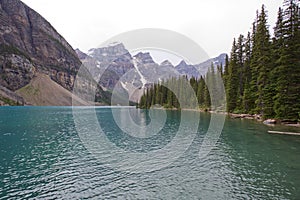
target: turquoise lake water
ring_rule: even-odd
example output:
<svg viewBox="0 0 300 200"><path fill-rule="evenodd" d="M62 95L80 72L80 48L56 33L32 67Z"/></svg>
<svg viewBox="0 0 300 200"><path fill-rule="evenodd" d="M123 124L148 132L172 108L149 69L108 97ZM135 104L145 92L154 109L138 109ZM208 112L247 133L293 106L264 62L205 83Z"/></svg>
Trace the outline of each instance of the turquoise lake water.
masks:
<svg viewBox="0 0 300 200"><path fill-rule="evenodd" d="M210 120L211 114L201 113L199 126L193 136L193 126L187 123L180 129L184 119L190 122L199 114L191 111L170 111L154 110L150 112L133 108L82 108L76 111L86 120L86 126L76 127L74 114L71 107L0 107L0 199L147 199L300 199L300 136L275 135L266 133L270 130L300 131L296 128L278 127L270 127L251 120L235 120L226 118L222 133L215 145L207 156L199 158L199 150L206 134ZM130 113L138 127L127 127L127 118L122 118L120 122L129 133L123 130L114 119L114 114L122 114L123 110ZM138 126L150 124L154 118L165 124L152 135L142 131ZM106 139L98 140L90 135L98 130L94 127L90 118L94 113ZM132 154L137 156L136 163L127 156ZM85 136L96 146L88 146ZM173 142L181 135L180 131L184 132L177 142ZM139 156L143 156L143 161L139 162ZM161 115L167 118L160 120ZM185 151L180 150L186 145ZM164 156L171 155L172 159Z"/></svg>

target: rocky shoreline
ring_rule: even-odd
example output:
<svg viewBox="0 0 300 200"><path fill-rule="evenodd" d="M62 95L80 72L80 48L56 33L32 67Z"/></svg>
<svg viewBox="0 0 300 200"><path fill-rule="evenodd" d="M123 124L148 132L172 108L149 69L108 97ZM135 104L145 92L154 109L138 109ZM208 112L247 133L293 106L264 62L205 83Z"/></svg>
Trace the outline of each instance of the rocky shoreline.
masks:
<svg viewBox="0 0 300 200"><path fill-rule="evenodd" d="M261 122L266 125L282 125L286 126L299 127L300 129L300 122L299 122L295 120L291 120L269 119L263 119L262 115L256 114L240 114L230 113L222 111L211 111L200 109L185 109L169 108L165 108L161 106L156 106L158 107L153 107L153 109L157 109L174 110L180 110L193 111L204 112L220 114L228 115L230 118L235 119L244 119L255 120L259 122Z"/></svg>
<svg viewBox="0 0 300 200"><path fill-rule="evenodd" d="M294 120L288 120L270 119L266 119L264 120L261 115L255 114L254 115L248 114L241 114L227 113L231 118L236 119L249 119L256 120L260 122L262 122L267 125L273 125L277 124L281 125L297 127L300 127L300 123L298 121Z"/></svg>
<svg viewBox="0 0 300 200"><path fill-rule="evenodd" d="M178 110L193 111L204 112L220 114L228 115L230 118L235 119L244 119L255 120L264 124L269 125L283 125L288 126L299 127L300 129L300 122L291 120L287 120L271 119L263 119L262 115L256 114L240 114L230 113L222 111L214 111L210 110L210 111L202 109L197 109L185 108L181 109L173 108L165 108L161 106L155 106L151 108L153 109L157 109L172 110Z"/></svg>

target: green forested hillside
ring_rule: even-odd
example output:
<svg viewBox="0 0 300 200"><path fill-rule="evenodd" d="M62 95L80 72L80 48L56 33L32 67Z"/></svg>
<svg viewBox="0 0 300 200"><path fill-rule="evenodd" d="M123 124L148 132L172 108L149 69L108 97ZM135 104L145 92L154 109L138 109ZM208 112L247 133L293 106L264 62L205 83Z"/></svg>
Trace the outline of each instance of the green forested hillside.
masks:
<svg viewBox="0 0 300 200"><path fill-rule="evenodd" d="M252 32L247 33L245 37L242 33L237 39L234 39L230 56L227 60L225 66L217 66L223 80L226 92L226 110L231 113L240 113L259 114L266 118L272 118L296 120L300 118L300 17L299 0L284 0L283 8L279 8L278 13L277 21L274 27L272 37L269 29L267 12L263 4L252 25ZM195 78L188 80L193 88L197 97L199 107L209 109L211 109L211 102L216 110L218 107L222 108L222 94L221 89L218 85L218 75L212 66L207 75L196 80ZM171 91L167 89L169 85L176 86L176 88L184 90L181 85L182 79L188 79L185 77L180 78L173 78L162 83L156 84L150 89L148 89L142 97L139 104L141 108L149 108L151 105L158 104L168 107L182 108L175 96ZM211 101L210 97L216 94L219 94L217 102ZM177 96L180 100L180 94L184 94L186 99L189 99L188 95L179 92Z"/></svg>

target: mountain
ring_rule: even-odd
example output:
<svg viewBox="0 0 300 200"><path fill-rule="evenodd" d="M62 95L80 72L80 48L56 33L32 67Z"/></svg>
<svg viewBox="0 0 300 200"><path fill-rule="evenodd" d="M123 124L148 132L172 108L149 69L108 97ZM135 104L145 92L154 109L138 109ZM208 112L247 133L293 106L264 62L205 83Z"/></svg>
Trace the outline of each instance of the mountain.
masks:
<svg viewBox="0 0 300 200"><path fill-rule="evenodd" d="M183 59L176 67L176 68L181 74L186 75L190 78L192 77L196 77L205 76L208 70L211 66L213 64L215 68L215 72L218 65L219 67L220 65L224 66L225 64L226 54L224 53L214 58L208 59L208 60L198 64L192 65L188 65Z"/></svg>
<svg viewBox="0 0 300 200"><path fill-rule="evenodd" d="M88 53L88 57L84 61L85 66L88 68L95 80L99 79L98 81L102 87L106 90L113 90L113 89L121 77L130 70L134 69L134 64L133 66L132 59L133 59L131 55L122 43L113 43L106 47L90 49ZM99 76L101 73L101 77Z"/></svg>
<svg viewBox="0 0 300 200"><path fill-rule="evenodd" d="M226 53L214 58L210 59L202 63L195 65L188 65L185 61L181 61L177 66L173 66L167 59L160 64L158 64L154 61L149 52L140 52L132 56L122 43L115 42L104 47L94 48L88 52L82 61L89 70L95 80L97 80L103 89L116 92L117 90L118 96L128 96L131 101L137 102L145 90L153 84L170 78L185 75L189 77L198 77L205 75L212 62L216 66L220 64L224 65ZM78 56L82 57L83 53L79 50L77 50Z"/></svg>
<svg viewBox="0 0 300 200"><path fill-rule="evenodd" d="M152 56L151 58L150 53L146 52L148 53L138 53L138 54L134 56L135 60L135 67L139 72L139 73L143 80L144 78L143 85L147 85L148 82L153 83L167 79L171 77L175 77L180 75L176 70L172 64L168 65L159 65L153 61Z"/></svg>
<svg viewBox="0 0 300 200"><path fill-rule="evenodd" d="M136 59L140 61L140 63L147 64L156 64L153 60L153 58L151 57L149 52L143 53L144 52L140 52L134 56Z"/></svg>
<svg viewBox="0 0 300 200"><path fill-rule="evenodd" d="M26 102L29 102L34 105L46 106L50 105L63 106L67 106L65 105L71 106L72 98L72 92L67 90L57 83L51 80L50 77L44 74L37 73L31 81L24 87L16 91L17 94L23 97ZM88 103L81 99L75 96L73 100L74 104L81 105L89 105Z"/></svg>
<svg viewBox="0 0 300 200"><path fill-rule="evenodd" d="M5 88L3 91L9 91L11 94L27 85L39 74L43 74L49 77L48 81L52 81L58 84L66 91L72 91L76 75L81 65L81 62L75 51L67 41L52 27L50 23L39 14L19 0L0 0L0 81L0 85ZM40 93L46 93L50 96L57 91L40 91ZM101 96L107 96L100 90ZM25 103L37 105L32 102ZM55 101L50 104L55 106ZM70 105L70 100L67 105Z"/></svg>
<svg viewBox="0 0 300 200"><path fill-rule="evenodd" d="M75 51L77 55L80 60L86 59L88 55L81 51L77 48Z"/></svg>
<svg viewBox="0 0 300 200"><path fill-rule="evenodd" d="M94 48L88 51L87 56L82 61L93 77L101 85L102 89L116 93L116 90L119 96L129 97L130 101L137 101L144 91L143 90L159 80L167 79L173 76L179 76L179 73L175 69L170 62L168 65L162 66L154 62L149 52L144 53L140 52L133 56L129 52L122 43L115 42L104 47ZM78 57L83 55L81 51L77 49Z"/></svg>
<svg viewBox="0 0 300 200"><path fill-rule="evenodd" d="M218 66L222 65L223 67L225 66L225 62L226 56L228 54L223 53L218 56L214 58L209 59L206 61L199 64L195 65L195 67L198 71L200 75L205 75L207 71L211 66L212 63L216 69L217 65Z"/></svg>
<svg viewBox="0 0 300 200"><path fill-rule="evenodd" d="M183 60L175 67L178 72L183 75L187 75L189 77L187 78L196 77L200 77L200 73L199 72L195 67L194 65L189 65Z"/></svg>
<svg viewBox="0 0 300 200"><path fill-rule="evenodd" d="M172 63L168 60L163 61L160 65L162 67L173 67Z"/></svg>
<svg viewBox="0 0 300 200"><path fill-rule="evenodd" d="M23 97L20 96L6 88L0 85L0 106L9 105L24 105L25 102Z"/></svg>

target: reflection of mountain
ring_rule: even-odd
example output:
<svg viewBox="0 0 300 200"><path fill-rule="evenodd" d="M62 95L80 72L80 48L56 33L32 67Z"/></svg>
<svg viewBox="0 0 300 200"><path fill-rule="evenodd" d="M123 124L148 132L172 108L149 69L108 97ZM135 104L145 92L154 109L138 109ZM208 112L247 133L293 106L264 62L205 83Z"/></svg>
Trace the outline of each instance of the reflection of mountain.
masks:
<svg viewBox="0 0 300 200"><path fill-rule="evenodd" d="M226 53L214 58L210 59L202 63L195 65L188 64L184 61L180 62L177 66L173 66L172 63L166 60L160 64L155 63L149 53L138 53L132 56L124 46L122 43L113 43L108 46L100 48L96 48L89 50L88 54L85 54L77 49L76 51L78 55L90 71L92 75L100 84L104 90L113 90L125 93L125 92L129 92L130 100L137 101L144 90L146 88L152 83L156 83L160 81L165 80L171 77L176 77L186 75L189 77L198 77L205 75L212 62L215 66L223 64L224 65Z"/></svg>

